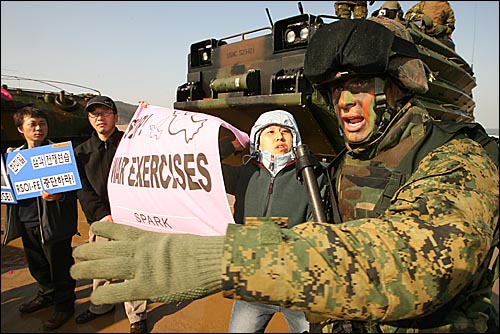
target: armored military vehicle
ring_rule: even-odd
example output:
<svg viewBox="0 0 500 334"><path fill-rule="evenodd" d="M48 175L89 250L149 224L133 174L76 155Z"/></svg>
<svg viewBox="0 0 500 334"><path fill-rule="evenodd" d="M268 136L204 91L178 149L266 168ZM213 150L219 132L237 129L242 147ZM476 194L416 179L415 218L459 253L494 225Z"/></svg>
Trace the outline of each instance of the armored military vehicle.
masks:
<svg viewBox="0 0 500 334"><path fill-rule="evenodd" d="M5 152L7 147L21 145L24 140L14 125L12 117L13 113L20 108L27 105L32 105L46 112L48 117L49 129L49 138L54 141L58 142L71 140L74 147L79 143L88 138L93 130L88 121L87 114L84 109L88 100L93 97L101 94L98 90L78 85L56 81L24 78L16 76L2 75L1 123L1 134L2 152ZM5 83L13 81L18 82L35 81L51 88L49 90L28 89L11 87ZM89 93L74 94L60 87L69 87L83 89Z"/></svg>
<svg viewBox="0 0 500 334"><path fill-rule="evenodd" d="M253 123L262 112L274 109L283 109L292 113L298 122L303 140L319 158L328 161L337 154L344 145L339 135L338 124L333 113L329 112L319 93L314 90L303 74L303 66L306 48L311 37L321 26L339 19L332 15L316 15L304 13L299 1L299 15L277 21L269 26L221 38L211 38L191 44L188 59L187 82L178 87L174 109L207 113L225 120L249 133ZM434 38L423 33L415 23L409 23L412 38L418 47L421 58L428 66L433 77L429 91L422 97L433 116L438 119L453 119L457 121L474 121L473 111L475 106L471 91L476 85L474 74L471 68L457 53Z"/></svg>

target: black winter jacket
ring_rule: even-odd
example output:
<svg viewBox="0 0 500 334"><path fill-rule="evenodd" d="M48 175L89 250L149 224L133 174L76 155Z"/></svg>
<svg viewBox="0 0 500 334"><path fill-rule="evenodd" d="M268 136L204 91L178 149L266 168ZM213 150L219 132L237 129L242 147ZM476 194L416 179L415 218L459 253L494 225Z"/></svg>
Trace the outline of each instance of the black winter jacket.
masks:
<svg viewBox="0 0 500 334"><path fill-rule="evenodd" d="M106 216L111 214L107 185L108 176L116 150L124 132L116 129L106 142L101 141L95 131L90 138L76 147L74 151L82 186L82 188L77 193L80 204L83 211L89 224L99 220Z"/></svg>

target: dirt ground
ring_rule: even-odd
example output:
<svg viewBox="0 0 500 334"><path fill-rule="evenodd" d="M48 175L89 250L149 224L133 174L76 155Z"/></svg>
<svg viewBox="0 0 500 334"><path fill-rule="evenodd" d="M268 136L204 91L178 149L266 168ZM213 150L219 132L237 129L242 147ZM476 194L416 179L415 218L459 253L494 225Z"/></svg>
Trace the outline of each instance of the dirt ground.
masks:
<svg viewBox="0 0 500 334"><path fill-rule="evenodd" d="M46 308L31 314L22 314L17 310L20 304L34 297L37 291L37 287L27 268L20 238L2 247L1 254L1 333L44 333L43 324L51 316L52 308ZM148 328L150 333L220 333L227 332L232 306L232 300L224 299L221 293L192 302L179 305L155 303L148 304ZM83 325L75 324L74 317L88 308L90 294L92 289L91 280L78 280L76 290L77 296L75 316L59 328L49 332L60 333L128 333L130 325L124 311L123 305L117 305L115 311ZM280 313L274 316L265 333L282 333L287 332L287 324ZM88 226L81 210L79 216L79 231L80 235L73 238L74 247L86 242L88 238ZM2 241L4 230L5 205L1 205L1 215Z"/></svg>

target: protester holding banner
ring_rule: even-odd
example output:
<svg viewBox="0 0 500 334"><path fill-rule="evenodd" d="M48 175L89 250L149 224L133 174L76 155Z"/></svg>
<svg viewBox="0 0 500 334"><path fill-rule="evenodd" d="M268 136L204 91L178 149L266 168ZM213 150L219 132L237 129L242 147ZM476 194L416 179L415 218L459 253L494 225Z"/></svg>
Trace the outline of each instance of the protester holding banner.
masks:
<svg viewBox="0 0 500 334"><path fill-rule="evenodd" d="M250 157L240 166L222 165L226 192L235 196L234 213L234 221L239 224L246 224L246 217L285 217L286 227L291 227L308 220L311 215L309 207L308 197L305 187L296 177L295 164L296 157L291 149L301 144L301 137L296 121L291 114L283 110L276 110L263 113L257 120L250 131ZM240 300L235 300L233 306L229 329L230 333L246 332L263 333L275 312L282 312L288 324L289 332L299 333L309 331L309 324L305 316L304 312L275 305L251 303ZM237 140L232 141L227 137L219 141L221 158L225 158L235 151L243 149Z"/></svg>
<svg viewBox="0 0 500 334"><path fill-rule="evenodd" d="M58 328L68 320L75 312L74 303L76 299L75 288L76 282L70 275L70 267L75 263L72 254L72 238L77 232L77 223L78 217L76 197L76 191L53 194L42 191L40 196L18 200L17 204L10 204L6 206L5 234L3 245L21 236L26 259L30 273L40 286L36 297L30 301L22 304L19 308L20 313L31 313L54 304L54 311L50 319L43 324L44 329L51 330ZM37 147L54 143L46 138L48 133L48 118L44 112L33 106L25 106L14 113L13 118L17 129L25 139L25 143L21 146L16 148L8 148L6 152L13 152Z"/></svg>
<svg viewBox="0 0 500 334"><path fill-rule="evenodd" d="M107 185L108 176L115 152L124 133L115 126L118 120L118 111L113 100L106 96L97 96L89 100L85 109L88 113L88 119L94 130L90 138L75 148L75 155L81 180L82 187L78 192L78 197L82 209L89 224L98 221L112 221ZM147 301L124 302L125 311L130 322L130 333L147 333L146 312ZM115 304L96 305L91 302L88 309L76 317L76 323L83 324L95 319L114 310ZM97 236L89 228L89 243L109 241L108 239ZM100 286L111 283L111 280L99 279L93 279L93 290Z"/></svg>

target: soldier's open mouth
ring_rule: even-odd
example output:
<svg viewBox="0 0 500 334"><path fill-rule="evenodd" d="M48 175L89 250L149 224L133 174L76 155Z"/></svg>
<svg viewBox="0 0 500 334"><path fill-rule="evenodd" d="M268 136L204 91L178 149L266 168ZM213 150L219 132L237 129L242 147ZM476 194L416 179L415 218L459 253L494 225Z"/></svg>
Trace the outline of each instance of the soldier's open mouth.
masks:
<svg viewBox="0 0 500 334"><path fill-rule="evenodd" d="M345 131L346 130L347 131L353 132L358 131L364 126L365 122L365 121L364 117L360 116L348 116L350 117L345 117L343 118Z"/></svg>

